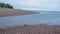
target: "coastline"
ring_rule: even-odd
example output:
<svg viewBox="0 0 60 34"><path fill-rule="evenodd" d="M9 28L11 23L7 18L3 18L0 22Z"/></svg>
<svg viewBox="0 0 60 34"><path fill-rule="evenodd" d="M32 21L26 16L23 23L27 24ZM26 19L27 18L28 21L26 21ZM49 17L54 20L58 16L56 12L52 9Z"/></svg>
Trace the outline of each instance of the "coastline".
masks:
<svg viewBox="0 0 60 34"><path fill-rule="evenodd" d="M17 26L13 26L9 27L9 25L6 29L6 27L2 28L0 26L0 34L60 34L60 25L54 25L42 24L34 25L30 25L24 24L26 25ZM17 9L0 9L0 17L11 16L15 16L24 15L33 14L37 14L38 12L29 11L25 10ZM37 17L41 18L39 16ZM39 23L41 23L40 21ZM40 20L41 20L42 19L40 19ZM10 21L10 23L11 23L11 22ZM14 23L15 23L15 22L14 21ZM25 23L25 22L24 21L24 23ZM34 23L35 23L35 22L34 21ZM50 21L50 23L51 23L51 22ZM19 25L20 25L20 24L19 23Z"/></svg>
<svg viewBox="0 0 60 34"><path fill-rule="evenodd" d="M50 33L51 34L56 33L55 32L60 34L60 25L53 25L49 26L48 24L41 24L39 25L25 25L27 26L23 25L24 26L19 26L8 28L4 29L0 29L0 34L18 34L16 33L21 34L37 34L35 33L39 34L42 33L46 34ZM52 32L53 32L54 33L52 33Z"/></svg>
<svg viewBox="0 0 60 34"><path fill-rule="evenodd" d="M18 16L23 15L34 14L38 14L39 12L30 11L26 10L16 9L10 9L0 8L0 17L11 16Z"/></svg>

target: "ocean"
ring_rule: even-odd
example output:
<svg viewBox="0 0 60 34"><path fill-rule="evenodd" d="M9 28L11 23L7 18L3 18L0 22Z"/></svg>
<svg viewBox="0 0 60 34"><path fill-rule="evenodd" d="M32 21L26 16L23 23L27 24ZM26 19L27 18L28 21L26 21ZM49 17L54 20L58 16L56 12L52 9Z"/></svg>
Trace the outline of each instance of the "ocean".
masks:
<svg viewBox="0 0 60 34"><path fill-rule="evenodd" d="M52 24L56 25L60 25L60 11L40 11L40 14L35 14L27 15L15 16L2 17L0 17L0 27L7 26L8 26L21 25L27 24L27 25L40 24L45 24L54 25Z"/></svg>

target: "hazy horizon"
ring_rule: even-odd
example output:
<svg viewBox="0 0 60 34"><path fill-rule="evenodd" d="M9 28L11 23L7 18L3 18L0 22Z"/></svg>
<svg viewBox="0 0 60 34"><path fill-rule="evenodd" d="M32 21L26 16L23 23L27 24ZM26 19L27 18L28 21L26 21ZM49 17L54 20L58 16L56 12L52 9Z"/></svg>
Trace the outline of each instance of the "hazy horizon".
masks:
<svg viewBox="0 0 60 34"><path fill-rule="evenodd" d="M15 9L19 9L30 10L39 10L52 11L60 11L60 3L59 5L60 1L60 0L0 0L0 2L5 3L11 4Z"/></svg>

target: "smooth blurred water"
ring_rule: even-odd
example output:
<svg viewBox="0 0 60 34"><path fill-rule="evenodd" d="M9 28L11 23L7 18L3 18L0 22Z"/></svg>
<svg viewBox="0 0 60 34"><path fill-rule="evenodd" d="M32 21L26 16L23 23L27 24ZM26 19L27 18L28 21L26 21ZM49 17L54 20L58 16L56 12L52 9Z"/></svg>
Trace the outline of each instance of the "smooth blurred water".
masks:
<svg viewBox="0 0 60 34"><path fill-rule="evenodd" d="M26 24L30 25L35 24L59 24L60 26L60 11L40 11L40 14L36 14L28 15L18 16L14 16L4 17L0 17L0 26L7 26L18 25L22 25Z"/></svg>

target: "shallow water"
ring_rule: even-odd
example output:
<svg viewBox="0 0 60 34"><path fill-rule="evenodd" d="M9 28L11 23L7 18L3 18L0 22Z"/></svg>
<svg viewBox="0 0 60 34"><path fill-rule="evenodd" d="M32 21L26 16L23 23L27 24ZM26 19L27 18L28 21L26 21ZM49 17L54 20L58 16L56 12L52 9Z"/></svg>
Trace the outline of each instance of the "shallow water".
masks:
<svg viewBox="0 0 60 34"><path fill-rule="evenodd" d="M35 24L59 24L60 26L60 11L39 11L42 13L38 14L27 15L19 16L14 16L4 17L0 17L0 26L7 26L18 25L22 25L26 24L30 25Z"/></svg>

